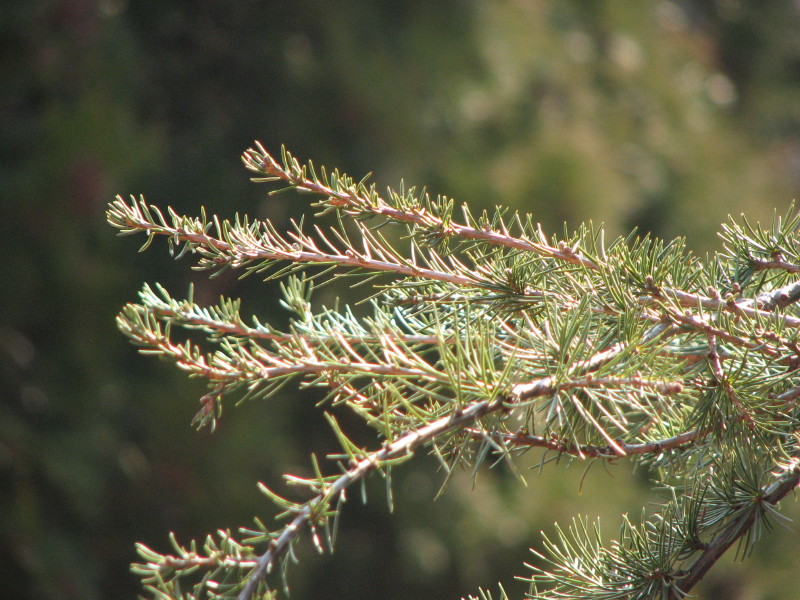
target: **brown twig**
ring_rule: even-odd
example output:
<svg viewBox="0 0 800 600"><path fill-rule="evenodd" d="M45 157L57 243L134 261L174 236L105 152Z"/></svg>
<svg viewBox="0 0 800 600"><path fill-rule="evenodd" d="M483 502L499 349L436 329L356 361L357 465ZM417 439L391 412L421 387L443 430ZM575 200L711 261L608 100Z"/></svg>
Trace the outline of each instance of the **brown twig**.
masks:
<svg viewBox="0 0 800 600"><path fill-rule="evenodd" d="M721 558L723 554L747 532L761 516L768 506L774 506L787 495L797 488L800 477L800 468L797 464L793 464L782 473L771 485L767 487L752 509L735 518L713 537L690 568L683 575L669 595L669 600L684 600L689 592L705 575L712 566Z"/></svg>
<svg viewBox="0 0 800 600"><path fill-rule="evenodd" d="M722 360L718 351L717 346L716 335L710 334L707 336L709 348L708 358L710 367L715 380L715 384L721 387L731 403L737 410L741 419L745 421L751 429L755 428L755 423L753 417L746 410L739 399L738 395L731 385L722 365Z"/></svg>
<svg viewBox="0 0 800 600"><path fill-rule="evenodd" d="M539 229L539 243L524 237L517 237L510 235L505 227L500 231L489 228L477 228L451 221L447 224L437 217L421 207L405 210L393 207L380 197L370 199L359 195L356 185L344 192L334 189L305 176L301 168L287 170L270 155L260 142L256 142L256 149L248 149L242 157L245 165L250 170L277 178L298 188L333 200L332 204L339 207L348 207L370 212L397 221L441 231L443 235L454 235L467 239L471 239L560 259L570 263L597 270L597 264L565 245L559 248L555 248L549 245L543 233Z"/></svg>
<svg viewBox="0 0 800 600"><path fill-rule="evenodd" d="M522 430L514 433L489 432L484 430L471 429L467 431L476 439L487 438L515 446L536 447L574 456L582 459L591 458L615 459L634 455L657 454L689 444L695 441L700 434L696 429L662 440L632 444L617 441L616 446L578 445L558 438L532 435L527 433Z"/></svg>
<svg viewBox="0 0 800 600"><path fill-rule="evenodd" d="M337 498L348 488L379 467L381 463L413 454L416 449L447 432L460 429L482 417L508 408L504 398L498 398L475 403L449 416L443 417L417 430L412 431L390 443L380 450L369 454L352 465L348 470L316 496L304 504L290 524L284 528L280 536L271 541L266 552L259 557L257 566L250 575L244 587L238 596L238 600L250 600L261 582L271 570L276 561L286 553L294 540L298 537L305 526L311 524L316 512L320 507Z"/></svg>
<svg viewBox="0 0 800 600"><path fill-rule="evenodd" d="M779 255L772 260L751 259L750 262L756 271L773 270L782 270L792 274L800 273L800 265L786 262Z"/></svg>

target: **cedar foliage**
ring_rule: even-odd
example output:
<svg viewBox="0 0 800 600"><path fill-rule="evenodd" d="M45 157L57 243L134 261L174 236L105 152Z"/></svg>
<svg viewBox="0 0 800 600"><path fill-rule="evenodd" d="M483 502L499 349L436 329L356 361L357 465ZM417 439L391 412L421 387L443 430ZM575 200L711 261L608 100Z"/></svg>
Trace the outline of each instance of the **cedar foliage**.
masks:
<svg viewBox="0 0 800 600"><path fill-rule="evenodd" d="M616 539L604 543L597 524L578 517L535 546L528 574L530 598L683 598L732 545L743 558L781 518L777 505L800 481L798 437L800 282L799 214L776 215L768 228L733 219L722 226L720 251L703 259L690 253L681 238L668 242L634 233L607 243L602 228L588 224L558 237L547 235L533 217L498 209L478 214L449 198L402 187L381 194L373 183L299 161L286 150L276 159L258 142L242 156L254 180L313 195L318 216L335 212L336 227L298 222L282 233L270 221L165 212L141 198L115 199L106 215L121 234L145 234L144 249L161 236L174 256L195 256L195 268L214 274L227 269L281 282L283 306L294 314L286 331L241 314L239 300L222 298L216 306L199 306L192 297L177 299L160 285L144 285L137 302L126 305L116 320L121 331L138 347L209 383L193 423L213 429L225 405L268 397L289 383L326 389L326 405L349 409L376 433L370 447L357 443L330 412L322 410L342 449L337 455L310 458L314 477L285 474L286 484L303 491L305 500L293 501L260 484L260 491L282 510L281 520L225 530L183 547L172 537L173 551L165 555L142 545L134 569L153 598L273 598L299 541L306 536L321 551L333 549L343 507L368 476L383 476L391 499L392 472L421 451L436 456L446 479L458 468L475 472L484 462L514 464L523 452L542 452L542 465L556 458L626 461L646 470L664 501L637 521L624 517ZM312 304L314 288L341 278L362 290L368 316L341 302L329 309ZM501 586L496 595L480 590L480 598L507 597Z"/></svg>

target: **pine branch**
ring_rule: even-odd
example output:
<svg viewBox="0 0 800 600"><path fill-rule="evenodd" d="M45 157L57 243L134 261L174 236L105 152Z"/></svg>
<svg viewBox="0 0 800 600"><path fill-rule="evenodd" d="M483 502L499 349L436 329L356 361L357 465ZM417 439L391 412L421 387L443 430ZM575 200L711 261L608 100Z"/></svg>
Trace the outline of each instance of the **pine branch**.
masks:
<svg viewBox="0 0 800 600"><path fill-rule="evenodd" d="M366 228L360 225L365 242L363 253L351 247L340 250L316 227L316 232L322 243L329 247L329 253L321 249L316 241L299 230L289 233L289 240L277 233L267 220L256 226L231 224L227 221L214 223L217 236L207 235L212 224L203 219L185 219L172 213L172 223L168 224L155 207L140 200L132 200L130 204L118 197L109 210L109 221L124 233L142 232L148 235L148 243L156 235L166 236L173 245L186 244L185 249L198 252L202 256L197 268L216 269L227 266L238 268L246 267L254 262L260 262L249 272L262 272L268 269L278 260L301 264L331 265L357 268L369 272L386 272L408 277L417 277L464 286L479 286L486 284L468 268L459 264L445 265L444 259L433 254L430 262L447 271L419 266L383 247ZM149 217L154 213L159 215L158 222Z"/></svg>
<svg viewBox="0 0 800 600"><path fill-rule="evenodd" d="M274 567L276 561L284 555L305 526L309 524L336 498L344 493L346 489L380 467L384 463L405 458L413 453L416 449L448 432L462 428L493 412L507 410L505 398L500 398L478 402L456 413L439 419L416 431L410 432L381 449L357 461L342 475L302 507L289 525L285 527L281 535L271 542L267 551L259 557L257 567L250 575L246 584L239 595L237 600L250 600L256 592L261 582Z"/></svg>
<svg viewBox="0 0 800 600"><path fill-rule="evenodd" d="M313 165L302 166L286 149L282 149L283 165L279 164L266 150L260 142L256 142L256 147L248 149L241 157L246 167L264 177L254 178L253 181L283 181L299 191L310 192L326 198L323 203L328 206L342 209L354 216L369 214L416 226L442 237L456 236L469 240L475 240L555 258L589 268L597 268L593 261L580 256L566 245L556 248L549 246L541 227L537 230L539 241L510 235L504 223L499 230L494 230L485 223L480 227L457 223L449 219L442 219L425 207L418 199L394 195L402 206L392 206L377 194L374 187L368 189L363 180L357 184L350 178L335 171L329 181L323 169L321 178L316 177ZM468 222L473 220L464 206Z"/></svg>
<svg viewBox="0 0 800 600"><path fill-rule="evenodd" d="M654 289L651 296L643 297L639 301L644 305L656 303L661 299L676 301L677 305L686 308L701 308L711 312L726 311L738 316L745 316L758 322L771 321L777 321L785 327L796 328L800 327L800 318L777 314L771 311L750 307L750 300L735 301L732 296L725 299L704 296L688 293L678 290L666 288Z"/></svg>
<svg viewBox="0 0 800 600"><path fill-rule="evenodd" d="M312 479L285 474L286 483L306 490L308 500L293 503L262 487L290 522L273 532L259 523L242 545L223 532L218 543L209 536L203 551L177 546L173 556L138 548L146 562L135 567L153 595L181 596L181 581L203 571L191 597L248 600L266 586L265 577L286 561L306 527L320 550L320 530L333 549L329 523L338 518L348 489L372 473L384 474L427 447L450 475L459 465L475 470L490 454L513 463L518 453L533 448L577 458L623 459L653 468L654 482L672 496L649 520L637 525L624 518L619 539L607 544L580 519L537 554L549 568L534 567L532 598L583 597L610 600L683 597L737 539L747 552L798 479L797 425L800 420L800 282L792 280L800 270L800 214L774 218L770 228L732 221L722 227L723 251L705 262L691 255L681 239L668 242L632 234L606 246L602 230L586 225L551 240L531 218L498 210L476 216L464 205L457 220L454 200L402 188L379 195L374 185L300 162L284 149L279 162L258 143L242 156L255 181L271 181L318 197L313 205L339 216L339 226L329 229L292 222L289 232L280 233L270 221L181 216L170 209L166 215L142 198L112 202L107 220L123 234L145 234L144 248L161 236L177 257L193 253L201 270L239 269L271 279L284 277L282 305L295 315L286 331L241 316L240 302L224 298L209 308L171 297L161 286L143 288L139 303L126 306L116 321L123 333L146 353L160 356L210 385L195 422L214 424L228 395L268 398L289 381L327 389L326 402L346 408L375 430L381 448L370 451L356 444L330 415L325 415L341 447L336 474L326 476L314 457ZM366 284L379 275L389 275L389 285L373 285L369 315L357 317L349 306L312 308L313 280L359 275ZM406 236L384 236L383 226L404 228Z"/></svg>
<svg viewBox="0 0 800 600"><path fill-rule="evenodd" d="M352 464L347 471L313 498L294 511L297 515L270 544L269 549L260 557L258 566L249 577L247 584L239 595L237 600L248 600L255 594L259 584L273 568L277 560L283 555L305 526L313 521L314 516L325 512L328 505L348 488L385 463L412 455L416 449L429 443L448 432L466 429L480 419L494 412L510 413L515 403L514 397L500 397L494 399L477 402L450 415L439 419L418 430L406 434L378 451L374 452L359 460L351 459ZM537 386L535 390L528 392L529 396L549 396L554 392L546 384ZM624 382L637 386L648 386L650 383L640 381ZM580 384L573 385L593 385L590 379ZM595 385L604 385L610 382L594 382ZM667 392L677 390L667 388ZM477 430L467 430L471 433ZM619 385L620 381L612 384Z"/></svg>
<svg viewBox="0 0 800 600"><path fill-rule="evenodd" d="M682 600L705 575L732 545L740 541L753 528L757 521L768 511L774 511L778 503L786 496L797 489L800 479L800 467L795 463L790 465L766 488L754 504L753 509L744 513L739 517L730 521L705 547L699 557L678 581L669 596L669 600Z"/></svg>
<svg viewBox="0 0 800 600"><path fill-rule="evenodd" d="M191 299L182 301L172 298L162 286L156 286L158 293L146 284L140 294L141 306L152 311L161 320L191 329L202 329L220 339L230 336L239 339L261 340L285 343L300 337L313 344L325 340L324 336L298 333L283 332L257 322L255 326L246 326L239 315L239 303L222 297L218 306L203 308L195 304ZM434 335L397 335L406 344L434 345L441 339ZM377 335L365 332L360 334L343 334L349 342L355 344L373 344L380 341ZM444 341L452 341L450 337Z"/></svg>
<svg viewBox="0 0 800 600"><path fill-rule="evenodd" d="M585 444L578 446L568 441L549 437L531 435L522 430L515 433L500 433L473 429L468 432L476 439L490 438L507 446L512 446L542 448L562 454L571 455L581 459L593 458L616 459L635 455L650 454L658 454L689 445L696 441L701 435L697 429L667 438L640 443L625 443L617 440L614 445L598 446Z"/></svg>
<svg viewBox="0 0 800 600"><path fill-rule="evenodd" d="M756 307L766 311L772 311L777 308L786 308L800 300L800 280L789 284L783 287L763 294L757 297L753 303Z"/></svg>
<svg viewBox="0 0 800 600"><path fill-rule="evenodd" d="M279 164L265 149L262 144L256 141L256 148L247 149L242 158L245 167L267 177L256 181L267 181L280 180L299 190L313 193L325 197L328 205L353 211L357 215L366 212L426 229L432 234L438 232L445 237L455 236L530 252L547 257L554 258L592 270L598 270L602 267L596 262L583 256L575 249L562 242L557 248L549 245L541 227L537 227L538 242L534 242L525 236L511 236L506 225L502 223L501 230L493 230L485 225L479 229L439 218L432 215L415 200L406 210L391 205L377 194L374 188L367 189L364 183L354 184L349 177L336 175L333 187L316 177L306 175L309 171L315 175L313 165L304 168L287 150L283 149L283 165ZM748 302L736 303L730 297L723 302L717 298L704 297L669 288L653 289L657 296L665 296L673 298L686 308L702 308L713 311L722 309L744 314L753 318L760 317L767 318L774 317L767 306L764 311L747 307ZM800 272L800 267L777 260L759 261L757 270L780 269L790 273ZM786 325L797 328L800 324L800 319L786 318ZM800 288L793 293L800 299ZM520 229L525 229L520 223ZM642 298L645 303L649 300Z"/></svg>

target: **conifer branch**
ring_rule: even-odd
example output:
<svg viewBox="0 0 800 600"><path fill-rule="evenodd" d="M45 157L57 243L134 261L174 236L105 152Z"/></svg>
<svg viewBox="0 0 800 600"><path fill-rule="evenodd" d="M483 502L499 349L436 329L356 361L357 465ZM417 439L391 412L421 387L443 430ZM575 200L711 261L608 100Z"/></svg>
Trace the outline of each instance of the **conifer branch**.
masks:
<svg viewBox="0 0 800 600"><path fill-rule="evenodd" d="M800 301L800 281L794 281L785 286L760 295L755 299L753 303L756 307L766 311L772 311L776 308L786 308L792 304Z"/></svg>
<svg viewBox="0 0 800 600"><path fill-rule="evenodd" d="M605 245L603 231L585 225L561 238L548 238L533 219L501 210L476 216L464 205L457 220L454 200L400 188L380 195L372 184L302 163L285 150L277 161L258 143L241 157L256 181L271 181L318 197L313 205L339 216L339 226L328 229L293 222L284 234L269 221L182 216L170 209L166 215L142 198L111 202L107 220L122 233L146 235L145 249L160 236L177 257L193 253L201 270L239 269L268 278L284 278L282 305L294 315L286 331L240 315L240 302L224 298L209 308L173 298L162 286L144 287L137 302L125 307L116 321L121 331L145 353L158 355L210 385L194 422L214 425L226 397L267 398L291 381L326 389L326 402L346 408L376 432L380 448L371 451L355 443L329 413L325 415L341 447L337 473L326 475L313 457L313 478L285 474L286 483L306 490L306 501L292 502L261 485L262 492L282 509L289 522L273 532L258 522L241 544L224 531L208 537L202 551L173 543L176 553L163 555L141 546L135 571L155 596L249 600L266 587L266 576L285 563L304 530L320 550L334 546L329 524L338 518L348 490L373 472L385 475L424 447L438 457L447 474L460 465L476 470L490 454L513 462L530 447L577 458L623 459L654 468L653 484L667 491L668 499L649 520L636 524L623 517L619 539L607 543L580 518L545 544L531 579L531 599L582 597L606 600L683 597L737 539L748 551L798 480L797 424L800 420L800 281L799 214L774 218L770 228L732 220L722 227L722 251L706 262L693 256L679 239L668 243L634 234ZM374 286L365 317L337 303L334 309L312 307L313 280L360 274L365 284L383 273L391 282ZM399 243L381 229L391 225L406 229ZM196 581L189 596L181 592L186 581Z"/></svg>
<svg viewBox="0 0 800 600"><path fill-rule="evenodd" d="M489 414L507 409L505 399L501 397L475 403L453 414L439 419L416 431L411 431L378 451L369 454L359 460L352 460L353 464L331 484L300 508L291 523L283 529L281 535L270 542L268 550L258 558L258 565L248 577L247 582L238 596L238 600L250 600L263 580L300 534L306 525L312 524L315 518L319 518L327 510L327 506L353 485L385 463L409 457L420 447L448 432L462 428Z"/></svg>
<svg viewBox="0 0 800 600"><path fill-rule="evenodd" d="M469 430L470 434L477 439L488 437L507 446L512 446L541 448L563 454L571 455L581 459L594 458L614 459L637 455L650 454L658 454L683 447L692 443L701 435L697 429L663 439L639 443L625 443L618 440L615 445L598 446L585 444L579 446L567 440L528 434L522 430L515 433L503 433L474 430Z"/></svg>
<svg viewBox="0 0 800 600"><path fill-rule="evenodd" d="M692 566L684 572L672 590L669 599L674 600L683 600L693 588L725 553L732 546L746 536L760 518L770 511L775 511L778 504L784 497L796 490L800 481L800 467L795 463L790 465L767 487L763 491L762 495L754 499L752 509L744 512L738 517L732 520L708 542Z"/></svg>
<svg viewBox="0 0 800 600"><path fill-rule="evenodd" d="M657 303L661 299L675 300L678 306L691 309L703 309L710 312L727 311L735 315L744 316L757 321L768 321L779 320L784 327L800 328L800 318L784 315L779 315L771 311L753 308L749 300L736 301L731 297L724 299L705 296L667 288L654 290L651 296L644 296L639 300L645 306Z"/></svg>
<svg viewBox="0 0 800 600"><path fill-rule="evenodd" d="M402 258L381 246L368 230L359 223L365 242L363 253L350 246L341 250L328 240L320 229L316 230L321 242L328 246L331 251L325 252L314 239L298 230L288 234L291 241L278 234L267 220L262 226L238 228L227 222L216 223L217 236L207 235L211 225L202 219L183 219L173 216L173 223L169 224L162 218L160 223L151 221L145 215L156 212L155 207L146 205L143 200L132 200L129 205L121 198L117 198L109 212L109 220L124 233L142 232L148 235L148 242L155 235L166 236L174 245L185 244L187 248L200 254L199 269L218 269L226 266L241 268L257 261L261 263L251 270L255 272L265 271L276 261L286 261L302 264L333 265L341 267L351 267L376 272L386 272L408 277L416 277L445 282L460 286L485 286L485 282L463 264L452 264L450 272L420 266ZM430 262L447 269L443 259L433 254ZM373 259L373 253L379 256Z"/></svg>
<svg viewBox="0 0 800 600"><path fill-rule="evenodd" d="M753 259L754 267L756 271L762 271L776 269L785 271L788 273L793 274L800 273L800 265L786 262L780 258L780 254L776 256L773 260L765 260Z"/></svg>
<svg viewBox="0 0 800 600"><path fill-rule="evenodd" d="M716 336L712 335L708 335L708 339L709 351L708 356L712 374L714 378L713 385L721 387L725 395L738 412L739 417L743 420L747 422L749 427L754 427L754 421L750 414L746 411L738 397L737 393L731 384L729 379L725 373L717 346Z"/></svg>
<svg viewBox="0 0 800 600"><path fill-rule="evenodd" d="M255 148L250 148L243 154L242 159L246 167L262 176L253 181L283 181L299 191L313 193L325 198L323 204L342 209L348 214L355 216L369 214L420 227L442 237L458 236L467 240L475 240L559 259L589 268L596 268L594 262L577 254L574 250L565 245L558 248L550 247L540 227L537 231L539 241L510 235L507 226L502 222L499 230L494 230L486 223L479 227L459 223L439 217L412 195L405 197L395 195L397 205L391 205L378 194L373 186L368 188L363 180L357 184L347 176L341 176L336 170L327 183L324 169L322 178L317 178L312 163L304 166L283 148L283 164L279 164L265 149L260 142L256 142ZM473 220L464 206L464 211L468 221Z"/></svg>

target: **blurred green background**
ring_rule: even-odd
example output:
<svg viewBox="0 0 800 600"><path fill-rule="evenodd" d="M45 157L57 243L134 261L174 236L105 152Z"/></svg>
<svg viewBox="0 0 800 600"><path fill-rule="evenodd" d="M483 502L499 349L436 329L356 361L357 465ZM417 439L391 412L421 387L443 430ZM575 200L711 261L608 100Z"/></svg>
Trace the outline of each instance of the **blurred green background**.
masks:
<svg viewBox="0 0 800 600"><path fill-rule="evenodd" d="M292 394L228 410L216 433L193 431L189 425L204 387L163 364L138 355L114 328L114 315L146 282L160 282L179 297L196 281L198 298L212 303L221 294L245 298L244 310L279 323L286 319L275 301L275 287L225 276L211 282L169 259L163 244L137 255L140 240L116 237L104 219L105 204L117 194L144 194L152 203L195 214L201 205L228 218L238 211L273 219L279 227L307 211L308 197L266 197L267 188L250 183L238 155L256 139L359 177L371 171L380 185L415 184L483 208L501 204L534 214L549 232L590 219L618 235L636 226L664 237L687 236L690 247L701 253L714 249L719 223L730 213L768 221L774 209L783 212L800 189L800 8L795 0L721 0L630 2L591 0L293 1L3 0L0 10L0 165L2 300L0 336L0 597L24 600L135 598L140 588L128 571L136 540L166 551L169 530L184 542L219 528L246 526L255 514L268 520L273 510L255 489L256 480L279 487L282 472L307 473L309 452L323 454L336 448L310 393ZM620 511L637 515L651 496L645 477L622 464L590 469L581 488L585 465L555 465L525 474L529 487L518 485L504 468L482 473L474 487L467 476L457 477L441 500L431 503L442 477L423 457L397 475L395 514L388 513L381 481L372 482L366 507L354 497L346 508L336 555L319 557L304 544L302 563L289 571L293 598L456 598L502 581L513 597L521 598L529 546L539 544L539 531L579 513L602 517L608 536L617 532ZM794 579L800 565L795 529L779 530L744 565L720 564L703 585L704 598L800 598Z"/></svg>

